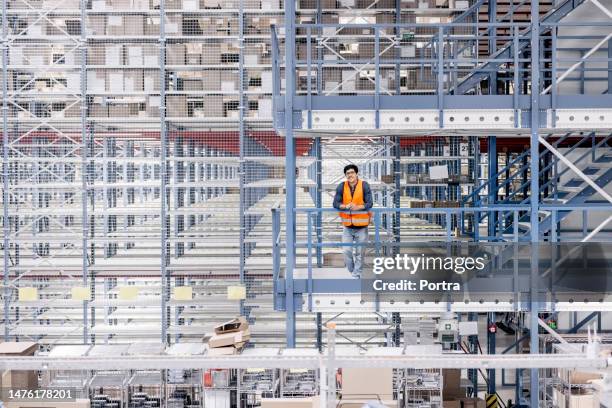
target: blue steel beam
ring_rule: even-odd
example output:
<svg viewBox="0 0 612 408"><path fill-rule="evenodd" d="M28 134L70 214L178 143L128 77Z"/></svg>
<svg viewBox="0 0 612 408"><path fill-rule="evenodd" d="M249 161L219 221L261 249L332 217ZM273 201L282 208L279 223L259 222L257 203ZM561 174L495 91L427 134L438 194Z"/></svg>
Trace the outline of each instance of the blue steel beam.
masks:
<svg viewBox="0 0 612 408"><path fill-rule="evenodd" d="M539 0L531 0L531 7L531 112L530 175L531 179L530 190L531 197L530 204L530 219L532 223L530 240L532 245L531 272L534 284L539 273L539 259L538 242L540 238L538 217L539 213L539 157L539 153L540 89L540 33ZM530 354L537 354L539 350L539 321L538 314L539 306L535 295L537 290L536 284L532 286L530 306ZM530 408L537 408L539 404L539 373L537 369L530 369Z"/></svg>
<svg viewBox="0 0 612 408"><path fill-rule="evenodd" d="M295 219L296 197L296 172L295 141L293 135L293 109L293 97L295 93L295 5L295 1L287 1L285 5L285 90L284 113L285 147L286 151L285 167L286 181L285 179L286 199L285 211L286 241L285 291L286 325L286 341L287 347L295 347L296 336L295 307L293 273L295 265L295 248L296 230Z"/></svg>
<svg viewBox="0 0 612 408"><path fill-rule="evenodd" d="M524 111L530 111L530 95L520 95L516 98L512 95L446 95L442 99L442 109L472 109L476 110L491 109L520 109ZM375 110L373 96L363 95L347 95L321 96L313 95L311 99L312 110ZM398 110L413 109L427 109L434 110L439 108L438 95L380 95L379 100L379 110L394 109ZM557 95L556 109L609 109L612 104L612 94L592 95ZM294 111L304 111L308 109L308 97L303 95L298 95L293 98ZM540 109L550 109L552 105L552 95L540 95ZM525 119L522 124L522 128L530 128L529 121ZM277 128L283 129L284 124L277 123ZM278 98L284 101L285 97Z"/></svg>

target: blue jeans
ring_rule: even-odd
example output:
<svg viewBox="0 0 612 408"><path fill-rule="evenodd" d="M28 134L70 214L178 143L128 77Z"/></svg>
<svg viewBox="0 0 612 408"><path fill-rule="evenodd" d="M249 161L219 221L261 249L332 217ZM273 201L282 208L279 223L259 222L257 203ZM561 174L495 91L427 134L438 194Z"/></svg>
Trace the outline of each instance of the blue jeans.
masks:
<svg viewBox="0 0 612 408"><path fill-rule="evenodd" d="M344 246L343 248L346 267L353 277L360 277L363 269L363 257L365 250L365 246ZM368 239L368 227L360 228L355 228L343 227L342 244L353 243L366 243Z"/></svg>

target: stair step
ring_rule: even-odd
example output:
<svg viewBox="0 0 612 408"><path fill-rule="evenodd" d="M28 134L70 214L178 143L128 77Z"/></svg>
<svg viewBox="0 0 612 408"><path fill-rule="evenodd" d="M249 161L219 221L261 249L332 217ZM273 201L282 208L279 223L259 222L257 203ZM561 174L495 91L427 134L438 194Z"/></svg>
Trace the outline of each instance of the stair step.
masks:
<svg viewBox="0 0 612 408"><path fill-rule="evenodd" d="M530 230L531 226L531 223L529 222L519 222L518 225L519 225L519 229L528 230Z"/></svg>
<svg viewBox="0 0 612 408"><path fill-rule="evenodd" d="M585 169L581 171L586 175L593 175L597 173L603 169L599 167L597 167L590 166Z"/></svg>
<svg viewBox="0 0 612 408"><path fill-rule="evenodd" d="M567 203L568 201L567 199L557 198L559 199L549 198L551 199L546 198L542 200L543 203L553 205L561 205ZM564 192L563 191L564 195L568 195ZM563 192L558 192L561 193Z"/></svg>
<svg viewBox="0 0 612 408"><path fill-rule="evenodd" d="M612 161L612 155L611 155L605 154L607 155L603 155L595 160L595 163L611 163Z"/></svg>
<svg viewBox="0 0 612 408"><path fill-rule="evenodd" d="M584 180L579 178L574 178L569 181L565 183L562 187L565 189L573 189L580 188L584 182Z"/></svg>

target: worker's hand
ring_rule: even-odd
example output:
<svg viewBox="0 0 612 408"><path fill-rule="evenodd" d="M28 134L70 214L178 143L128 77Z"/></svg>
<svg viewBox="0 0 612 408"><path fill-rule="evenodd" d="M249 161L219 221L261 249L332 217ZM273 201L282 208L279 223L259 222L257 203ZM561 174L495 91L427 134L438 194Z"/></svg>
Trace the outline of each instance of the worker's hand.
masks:
<svg viewBox="0 0 612 408"><path fill-rule="evenodd" d="M352 210L354 210L355 207L353 203L348 203L350 204L345 205L345 209Z"/></svg>
<svg viewBox="0 0 612 408"><path fill-rule="evenodd" d="M354 211L361 211L365 209L365 206L363 205L355 205L353 208Z"/></svg>

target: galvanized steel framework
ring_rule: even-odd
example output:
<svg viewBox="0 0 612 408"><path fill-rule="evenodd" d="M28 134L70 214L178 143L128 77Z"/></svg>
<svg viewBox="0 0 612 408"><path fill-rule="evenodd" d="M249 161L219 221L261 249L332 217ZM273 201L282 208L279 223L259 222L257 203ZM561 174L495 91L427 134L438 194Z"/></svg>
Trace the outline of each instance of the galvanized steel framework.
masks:
<svg viewBox="0 0 612 408"><path fill-rule="evenodd" d="M272 155L279 155L275 139L270 140L270 118L253 116L259 98L266 99L267 89L247 92L247 69L251 70L251 78L267 68L264 54L254 63L245 61L246 54L265 44L268 36L245 32L248 23L261 16L281 16L279 6L259 11L259 2L240 1L226 10L195 7L191 14L225 17L233 28L225 30L223 35L207 37L185 30L168 34L165 26L175 16L182 18L183 10L162 0L155 9L136 4L133 10L106 8L79 0L62 8L66 1L32 4L27 1L4 0L2 4L3 184L3 304L5 340L19 335L12 332L21 310L29 314L32 304L20 304L17 296L18 286L31 286L32 265L51 270L50 276L78 270L79 281L71 281L70 285L87 289L90 299L73 303L69 298L60 308L82 307L82 342L96 342L92 329L101 310L107 319L108 311L122 304L106 300L96 306L96 276L101 268L96 266L96 247L102 246L104 258L112 258L119 244L129 248L135 246L129 237L110 238L108 231L117 231L116 215L107 215L117 205L117 176L123 179L124 204L133 203L127 196L139 188L141 201L159 196L151 211L125 209L126 227L151 219L159 222L158 242L142 244L159 248L156 258L160 263L147 272L160 277L161 294L159 303L144 302L154 307L161 306L159 335L163 342L171 342L172 311L189 306L189 302L178 303L170 297L175 286L188 285L191 265L181 265L179 257L205 235L191 240L180 233L188 223L202 222L213 210L200 208L187 217L183 208L186 192L190 204L215 198L235 188L240 196L234 212L239 220L236 237L239 253L231 262L228 282L245 285L246 263L255 243L247 243L248 236L262 215L255 205L272 189L280 187L277 183L258 185L258 181L266 181L264 167L275 165ZM169 99L188 92L177 91L175 73L178 69L193 69L183 63L166 61L170 45L208 40L203 56L221 61L220 44L236 44L238 59L234 64L238 73L236 91L210 90L201 94L237 95L236 118L176 117L177 105ZM140 62L136 68L154 73L153 88L137 91L100 90L88 82L88 73L135 69L108 61L90 62L100 54L99 44L141 45L150 44L157 50L158 62ZM57 260L43 243L42 253L30 255L29 246L37 240L19 233L19 206L15 204L22 199L27 208L29 199L40 214L30 210L30 225L73 217L82 219L80 230L56 223L54 231L63 231L53 239L80 250L79 266ZM159 100L158 113L144 118L116 117L100 118L91 110L98 95L109 99L135 96ZM154 32L140 37L101 34L87 24L93 16L124 16L138 15ZM34 203L36 193L23 199L37 184L39 178L49 178L68 187L40 185L68 197L64 203L78 198L75 209L48 208ZM65 56L45 67L35 63L10 61L27 46L46 46L70 44ZM34 92L28 86L51 70L77 73L79 86L61 84L55 79L50 80L61 88L48 93ZM41 99L54 97L61 101L62 94L71 97L69 105L47 117L19 105L20 98ZM63 153L46 152L40 154L50 161L37 166L37 153L27 153L39 135L52 138L45 143ZM132 265L119 261L126 270L104 278L103 297L109 296L121 276L131 276ZM78 16L79 32L67 30L52 19L50 15ZM28 181L17 173L17 162L37 169ZM26 84L14 82L19 68L31 73ZM117 137L128 137L125 150L118 154ZM258 254L260 261L254 267L255 273L268 274ZM220 64L199 63L203 70L219 69ZM68 163L63 175L53 169L64 160ZM30 264L21 267L20 257L35 256ZM42 22L46 25L37 36L33 28ZM104 212L102 232L98 227L100 210ZM134 176L134 161L139 161L140 175ZM27 25L16 27L20 16L25 16ZM248 312L242 300L240 310L230 314ZM101 197L104 208L94 207ZM249 94L255 108L249 108ZM74 106L78 114L67 113ZM182 336L175 331L176 341Z"/></svg>
<svg viewBox="0 0 612 408"><path fill-rule="evenodd" d="M574 127L566 121L559 126L560 116L586 113L589 108L601 112L601 123L592 129L607 133L612 126L610 86L601 96L572 93L558 94L558 84L585 60L579 60L559 76L557 31L562 27L560 20L583 2L564 1L543 19L541 28L539 0L531 2L531 21L527 27L509 24L510 39L501 54L496 53L497 41L496 32L504 24L489 20L487 28L489 51L493 56L481 65L478 59L466 62L470 65L466 78L449 88L446 79L456 74L451 66L458 61L446 56L444 43L453 41L449 32L462 27L460 23L439 26L431 32L434 54L426 62L437 77L437 87L433 94L418 96L393 95L380 87L381 55L389 49L381 50L384 30L394 29L396 36L388 41L397 45L399 29L419 29L414 24L357 24L322 24L319 18L315 24L296 24L295 2L288 2L285 11L285 90L275 87L274 123L276 127L286 138L286 169L295 168L294 142L298 136L324 137L330 134L339 137L358 134L393 135L445 135L462 134L489 135L491 123L486 115L481 118L482 125L466 126L452 122L465 116L466 123L475 114L493 106L512 117L507 125L499 127L499 134L511 137L528 136L530 141L530 198L524 201L525 207L497 206L494 201L484 208L441 209L427 211L403 209L399 211L416 214L426 212L445 214L449 229L451 215L476 211L511 212L514 232L506 239L519 241L517 212L522 209L530 212L531 228L526 235L535 249L542 238L539 229L540 211L552 211L551 237L556 241L561 236L560 225L555 220L563 206L547 205L540 200L540 143L606 198L604 205L585 203L571 208L584 212L590 209L602 210L608 214L612 209L612 201L602 188L584 177L583 173L549 143L542 135L581 131L587 127ZM287 171L286 176L287 196L285 218L287 234L284 246L286 253L286 268L282 276L279 262L275 261L275 277L283 278L276 288L277 306L287 312L287 343L289 347L295 346L295 314L301 303L303 294L308 294L308 307L312 307L312 294L359 292L359 282L340 279L314 279L309 258L307 278L294 279L296 248L305 246L310 254L313 246L332 245L315 238L311 232L310 215L334 210L320 208L312 210L295 208L295 173ZM329 95L341 87L345 79L328 92L322 92L322 65L328 63L321 56L321 49L325 47L336 53L325 43L344 29L369 31L364 35L374 43L374 55L370 60L353 61L336 54L345 63L359 73L366 69L374 71L374 90L365 96ZM552 32L551 71L552 84L545 90L540 75L541 64L540 35L542 27ZM538 351L538 312L555 306L539 304L533 296L527 310L531 311L529 324L531 353ZM496 96L498 69L506 62L513 62L514 92ZM297 243L295 234L296 216L301 210L309 214L308 239L306 243ZM464 96L460 91L466 82L465 90L480 86L473 78L489 78L489 96ZM538 406L539 378L537 369L531 369L530 406ZM301 60L295 49L298 29L306 32L306 61ZM400 214L394 208L375 211L375 242L379 243L380 213ZM605 31L590 52L609 42L610 22L598 25ZM420 116L421 125L393 125L394 120L403 116L411 122ZM395 53L395 61L387 56L385 63L398 65L409 62L424 64L423 60L401 60ZM277 220L273 238L276 253L280 253L280 226ZM519 86L519 69L529 77L529 91ZM588 234L584 234L582 241L591 240L609 221L605 221ZM299 65L307 78L307 85L297 90ZM534 255L531 259L531 273L534 278L539 274L538 257ZM597 60L607 63L607 82L612 76L610 56ZM468 311L480 311L480 305L473 303L462 308ZM489 2L489 15L495 16L495 0ZM495 137L491 137L489 161L495 150ZM281 72L275 63L275 80L279 84ZM529 49L528 59L520 55ZM420 305L409 305L413 309L421 309ZM600 2L594 1L594 5L602 9ZM502 61L505 52L511 58ZM589 25L584 21L574 27ZM280 212L276 211L275 218L280 220ZM552 89L552 97L545 94ZM446 239L451 240L450 229ZM470 76L469 69L477 74ZM489 175L496 175L490 168ZM316 64L316 76L312 72ZM317 56L312 50L316 46ZM497 182L489 179L488 184Z"/></svg>

